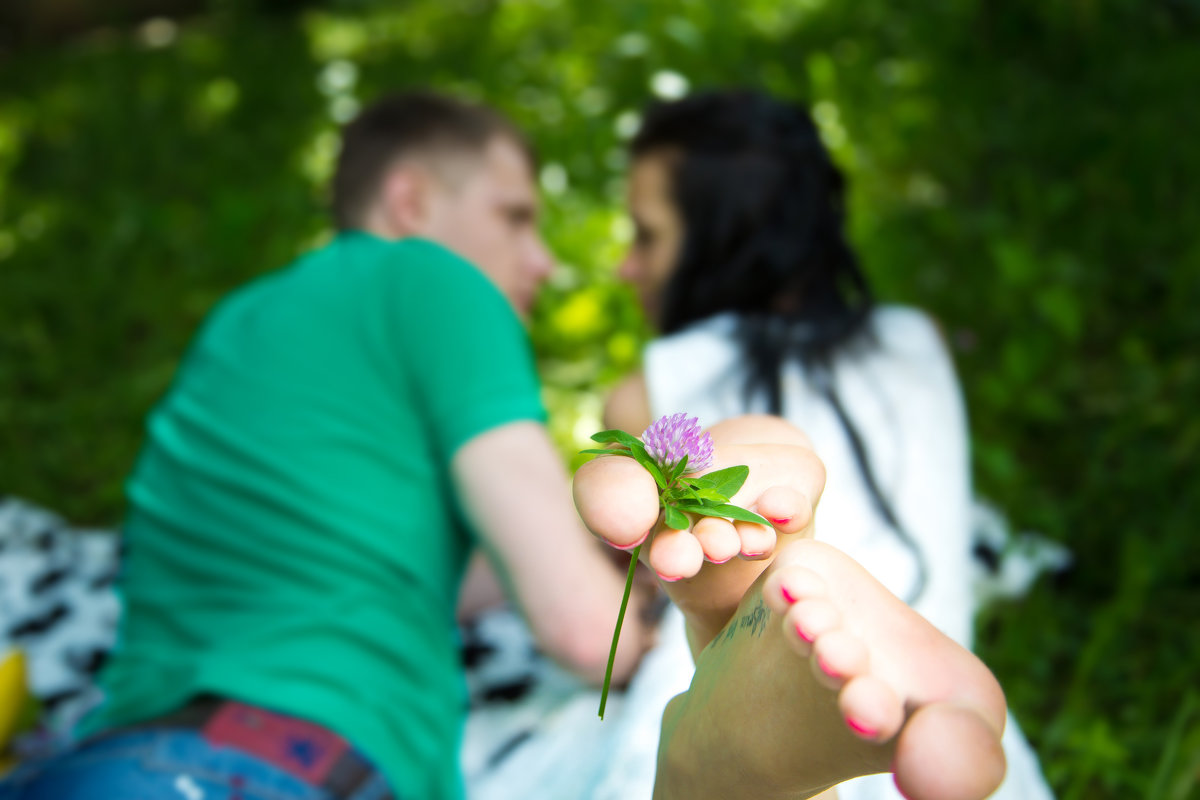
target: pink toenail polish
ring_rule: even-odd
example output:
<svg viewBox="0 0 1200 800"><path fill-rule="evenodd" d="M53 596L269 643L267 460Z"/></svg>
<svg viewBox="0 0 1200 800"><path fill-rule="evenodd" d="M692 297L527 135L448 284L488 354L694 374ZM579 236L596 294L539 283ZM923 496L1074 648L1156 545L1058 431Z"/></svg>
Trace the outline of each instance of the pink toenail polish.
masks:
<svg viewBox="0 0 1200 800"><path fill-rule="evenodd" d="M839 679L843 677L840 673L832 669L825 663L823 659L818 658L818 666L825 674L834 679Z"/></svg>
<svg viewBox="0 0 1200 800"><path fill-rule="evenodd" d="M878 730L864 724L852 718L847 718L846 721L849 727L860 735L867 738L876 738L878 734Z"/></svg>
<svg viewBox="0 0 1200 800"><path fill-rule="evenodd" d="M732 556L720 560L708 559L710 563L717 565L724 564L731 560Z"/></svg>
<svg viewBox="0 0 1200 800"><path fill-rule="evenodd" d="M669 576L657 573L658 578L664 582L673 583L678 581L682 579L682 576Z"/></svg>
<svg viewBox="0 0 1200 800"><path fill-rule="evenodd" d="M746 552L741 554L745 558L758 558L764 555L764 552Z"/></svg>
<svg viewBox="0 0 1200 800"><path fill-rule="evenodd" d="M781 586L781 594L786 603L791 604L795 603L796 601L794 597L788 590L786 586Z"/></svg>
<svg viewBox="0 0 1200 800"><path fill-rule="evenodd" d="M612 544L614 548L624 551L629 552L631 551L645 542L649 535L650 531L647 531L641 538L627 545L622 545Z"/></svg>
<svg viewBox="0 0 1200 800"><path fill-rule="evenodd" d="M798 623L795 627L797 635L803 640L811 644L815 640L815 636L808 634ZM822 663L822 669L827 672L824 666Z"/></svg>
<svg viewBox="0 0 1200 800"><path fill-rule="evenodd" d="M768 518L770 522L777 526L785 525L790 522L791 518Z"/></svg>

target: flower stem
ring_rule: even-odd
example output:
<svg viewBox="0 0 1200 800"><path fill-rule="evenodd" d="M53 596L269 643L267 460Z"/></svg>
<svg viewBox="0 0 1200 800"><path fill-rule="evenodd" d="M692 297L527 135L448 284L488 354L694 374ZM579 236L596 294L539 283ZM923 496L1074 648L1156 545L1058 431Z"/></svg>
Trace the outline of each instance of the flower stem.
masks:
<svg viewBox="0 0 1200 800"><path fill-rule="evenodd" d="M632 585L640 551L643 545L639 545L633 549L624 592L614 632L602 690L602 694L599 709L599 718L603 719L613 670L619 637L631 592Z"/></svg>

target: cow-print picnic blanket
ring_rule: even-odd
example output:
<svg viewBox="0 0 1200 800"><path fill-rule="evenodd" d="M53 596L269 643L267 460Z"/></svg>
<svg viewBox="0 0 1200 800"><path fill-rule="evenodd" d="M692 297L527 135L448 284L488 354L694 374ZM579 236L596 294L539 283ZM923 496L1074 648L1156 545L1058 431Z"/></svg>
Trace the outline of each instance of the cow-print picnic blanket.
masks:
<svg viewBox="0 0 1200 800"><path fill-rule="evenodd" d="M517 615L505 608L485 614L460 630L470 700L461 761L470 800L524 800L531 797L627 800L651 796L660 718L666 702L690 683L691 664L680 614L672 606L661 620L657 646L647 655L629 687L610 696L604 722L597 718L600 691L585 685L538 652L527 628ZM36 758L68 744L75 723L101 699L93 677L115 638L120 606L113 588L119 557L119 537L110 531L73 528L57 515L16 498L0 496L0 655L13 646L26 652L32 693L41 701L42 713L39 728L18 740L17 755ZM1021 595L1040 572L1064 568L1070 556L1044 541L1008 536L1003 520L982 506L977 512L976 539L980 557L975 596L985 598Z"/></svg>
<svg viewBox="0 0 1200 800"><path fill-rule="evenodd" d="M35 741L22 742L26 746L44 750L62 739L73 724L100 699L92 678L113 642L120 610L112 587L118 563L118 538L110 532L71 528L54 514L11 497L0 497L0 655L14 647L25 651L31 693L40 700L43 722Z"/></svg>

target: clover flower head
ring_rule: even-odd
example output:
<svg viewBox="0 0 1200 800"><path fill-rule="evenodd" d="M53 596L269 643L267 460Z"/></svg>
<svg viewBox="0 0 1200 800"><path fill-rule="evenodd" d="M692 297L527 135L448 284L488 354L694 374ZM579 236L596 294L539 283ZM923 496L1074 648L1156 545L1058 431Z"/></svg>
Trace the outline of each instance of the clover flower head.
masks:
<svg viewBox="0 0 1200 800"><path fill-rule="evenodd" d="M648 454L665 470L672 470L686 455L688 472L696 472L711 466L713 457L713 444L710 434L701 430L698 419L681 412L664 416L649 426L640 436Z"/></svg>

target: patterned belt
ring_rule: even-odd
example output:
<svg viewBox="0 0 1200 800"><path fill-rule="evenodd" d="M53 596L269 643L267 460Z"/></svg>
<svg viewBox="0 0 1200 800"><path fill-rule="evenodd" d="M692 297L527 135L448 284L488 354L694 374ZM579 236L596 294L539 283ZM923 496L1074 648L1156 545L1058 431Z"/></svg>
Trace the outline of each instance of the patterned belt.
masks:
<svg viewBox="0 0 1200 800"><path fill-rule="evenodd" d="M127 732L153 729L178 728L200 731L209 744L233 748L252 755L340 798L348 797L377 772L376 768L353 748L343 737L317 724L259 707L210 695L202 695L180 708L163 715L105 732L99 739ZM387 793L379 800L394 800L393 794Z"/></svg>

